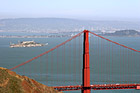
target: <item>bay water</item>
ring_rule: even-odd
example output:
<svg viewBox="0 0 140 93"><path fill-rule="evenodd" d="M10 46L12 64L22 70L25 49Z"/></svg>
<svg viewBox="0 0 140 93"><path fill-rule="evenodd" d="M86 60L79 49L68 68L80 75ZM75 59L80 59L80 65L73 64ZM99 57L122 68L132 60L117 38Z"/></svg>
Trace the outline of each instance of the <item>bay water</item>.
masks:
<svg viewBox="0 0 140 93"><path fill-rule="evenodd" d="M48 50L70 38L70 37L53 37L49 38L0 38L0 67L8 68L9 69L15 66L32 58ZM106 37L112 40L120 43L133 48L137 50L140 50L140 37ZM19 41L31 41L29 40L34 40L35 42L44 43L42 44L48 43L48 45L47 46L39 47L34 47L26 48L28 47L22 48L10 48L9 46L10 42L15 43L16 43ZM92 84L96 84L103 83L103 84L106 82L97 82L96 80L98 76L97 73L96 69L98 69L97 65L99 64L95 63L92 63L92 61L97 61L97 54L96 56L95 54L99 51L94 50L94 54L91 54L90 59L91 61L91 72L94 71L91 74L91 77L94 78L92 81ZM96 91L92 91L92 93L140 93L140 90L100 90L102 91L98 90ZM35 71L31 70L30 73L26 72L26 70L25 70L24 74L44 84L48 85L50 84L46 83L46 79L41 80L39 76L40 72L39 74L38 70ZM140 61L138 58L140 57L138 53L137 57L137 59L135 63L130 62L129 65L133 65L134 69L136 67L138 71L137 73L132 73L137 75L135 80L136 82L136 83L140 83L140 78L139 80L140 74L140 69L138 69L140 66ZM82 71L82 63L80 68L75 68L77 69L77 74L80 73L78 78L80 79L76 82L79 84L80 84L82 79L80 75ZM104 77L106 81L108 77L106 77L108 73L105 71L103 72L99 71L100 73L99 77ZM75 81L70 81L71 76L69 76L69 72L68 74L67 71L64 73L67 73L65 77L72 83ZM96 39L92 41L90 38L90 42L94 42L93 45L95 45L95 48L98 47L96 43L97 41ZM119 71L115 73L114 74L114 78L118 78L117 77L119 78L118 73L121 70L117 70ZM81 49L79 53L81 53L80 57L79 57L81 62L82 60L82 46L80 49ZM19 74L23 74L22 71L23 70L13 70ZM98 63L102 64L103 69L108 66L106 63ZM69 92L63 92L66 93L78 93L81 91L71 91ZM68 65L69 67L69 63L65 62L66 69ZM113 63L116 65L117 65L117 59L116 57L116 62ZM81 40L80 43L82 45L83 40ZM66 48L66 51L69 51L69 48ZM54 80L54 85L55 83L55 79L57 78L53 78ZM114 47L116 50L117 52L117 47ZM132 75L129 72L125 74L129 74ZM55 71L52 73L57 74ZM117 81L115 82L111 82L114 83L118 83ZM117 71L115 68L114 69L114 71ZM135 83L135 82L132 81L131 83ZM78 61L79 61L79 59L75 59ZM69 53L70 52L66 52L64 53ZM77 45L77 49L79 49ZM95 57L91 57L92 55ZM138 67L135 65L139 65ZM57 75L53 75L54 77ZM68 58L64 59L67 60ZM57 66L53 67L56 68ZM78 38L77 42L79 40ZM55 61L55 60L56 59L52 60ZM100 60L98 60L98 61L102 61ZM106 74L106 76L103 75ZM58 77L61 78L61 77L62 76ZM101 50L104 51L106 50ZM91 45L90 47L92 47ZM72 46L71 48L73 48ZM62 49L61 47L60 49ZM66 55L68 54L64 54ZM107 54L106 56L108 56ZM31 67L30 69L32 69ZM38 69L37 67L36 69ZM63 74L62 72L61 74ZM115 76L116 73L116 77ZM52 86L51 84L50 86ZM55 84L54 86L56 86ZM92 43L91 44L92 46ZM42 64L43 66L43 63ZM78 63L77 64L78 66ZM94 81L95 80L95 83ZM61 82L60 83L61 85ZM107 85L107 82L106 83Z"/></svg>

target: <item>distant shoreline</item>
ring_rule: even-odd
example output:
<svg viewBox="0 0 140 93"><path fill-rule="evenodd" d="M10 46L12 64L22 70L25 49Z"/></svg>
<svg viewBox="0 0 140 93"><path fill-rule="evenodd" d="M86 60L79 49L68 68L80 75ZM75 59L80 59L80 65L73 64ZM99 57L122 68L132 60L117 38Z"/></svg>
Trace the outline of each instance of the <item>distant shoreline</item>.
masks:
<svg viewBox="0 0 140 93"><path fill-rule="evenodd" d="M6 35L2 35L1 37L0 35L0 38L47 38L60 37L58 38L65 37L72 37L74 35L47 35L41 36L43 35L39 36L36 35L32 36L16 36L12 35L10 36ZM116 35L112 36L102 35L100 36L111 37L140 37L140 35L138 36L116 36L118 35L114 36Z"/></svg>
<svg viewBox="0 0 140 93"><path fill-rule="evenodd" d="M100 36L109 37L140 37L140 36L116 36L118 35L114 36L112 36L102 35Z"/></svg>
<svg viewBox="0 0 140 93"><path fill-rule="evenodd" d="M56 37L72 37L74 35L41 35L37 36L39 35L30 36L26 35L28 36L19 36L15 35L17 36L13 35L9 35L11 36L5 35L1 35L0 38L43 38Z"/></svg>
<svg viewBox="0 0 140 93"><path fill-rule="evenodd" d="M140 32L139 32L135 30L119 30L121 31L116 31L113 33L109 33L101 34L104 36L112 36L125 37L140 37Z"/></svg>

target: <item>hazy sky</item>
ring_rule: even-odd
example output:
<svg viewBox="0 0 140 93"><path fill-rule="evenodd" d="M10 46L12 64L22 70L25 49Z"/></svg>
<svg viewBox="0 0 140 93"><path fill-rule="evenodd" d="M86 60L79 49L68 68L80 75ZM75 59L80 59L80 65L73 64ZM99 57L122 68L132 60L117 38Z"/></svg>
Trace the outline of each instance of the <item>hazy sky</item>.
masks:
<svg viewBox="0 0 140 93"><path fill-rule="evenodd" d="M8 18L33 17L53 17L66 18L70 18L89 19L110 19L108 18L115 19L119 19L117 18L124 19L140 19L140 0L0 0L0 18Z"/></svg>

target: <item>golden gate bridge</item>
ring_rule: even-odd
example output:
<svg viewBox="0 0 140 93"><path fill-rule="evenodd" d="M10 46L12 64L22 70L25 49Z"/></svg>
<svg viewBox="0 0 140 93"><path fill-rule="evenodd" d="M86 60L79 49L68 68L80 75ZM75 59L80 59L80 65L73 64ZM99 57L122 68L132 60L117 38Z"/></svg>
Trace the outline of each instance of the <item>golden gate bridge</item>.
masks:
<svg viewBox="0 0 140 93"><path fill-rule="evenodd" d="M39 81L46 81L46 85L49 85L55 89L59 91L69 91L80 90L84 93L90 93L92 89L93 90L102 90L135 89L140 89L140 51L137 50L111 40L87 30L83 30L85 31L79 33L71 38L62 43L47 51L37 56L10 69L20 73L21 74L28 74L30 78L36 79L36 77L40 77ZM35 73L39 73L40 74L35 74Z"/></svg>

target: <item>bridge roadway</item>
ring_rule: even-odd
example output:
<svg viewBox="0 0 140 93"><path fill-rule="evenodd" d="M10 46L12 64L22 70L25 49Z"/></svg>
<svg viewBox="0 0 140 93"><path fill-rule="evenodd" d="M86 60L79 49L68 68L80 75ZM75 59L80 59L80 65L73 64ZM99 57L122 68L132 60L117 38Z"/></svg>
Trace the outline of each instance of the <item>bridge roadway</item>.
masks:
<svg viewBox="0 0 140 93"><path fill-rule="evenodd" d="M102 84L98 85L99 84L95 85L90 85L90 87L85 87L89 89L89 88L95 90L109 90L122 89L140 89L140 84ZM80 85L75 85L77 86L53 86L53 88L59 91L68 91L81 90L85 88Z"/></svg>

